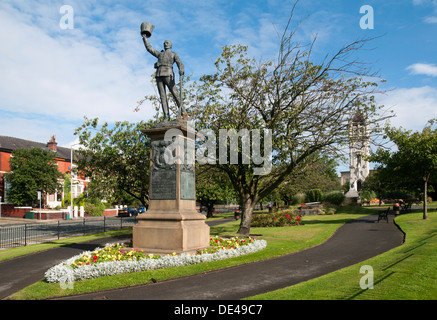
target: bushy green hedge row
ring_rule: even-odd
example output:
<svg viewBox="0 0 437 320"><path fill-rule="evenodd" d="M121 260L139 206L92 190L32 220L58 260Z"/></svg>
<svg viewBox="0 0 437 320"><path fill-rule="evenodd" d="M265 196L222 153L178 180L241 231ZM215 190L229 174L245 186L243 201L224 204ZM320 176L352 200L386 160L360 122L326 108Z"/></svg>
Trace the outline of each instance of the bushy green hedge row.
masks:
<svg viewBox="0 0 437 320"><path fill-rule="evenodd" d="M333 205L341 205L343 202L345 198L345 195L340 191L332 191L325 194L324 197L323 201L327 203L329 203Z"/></svg>

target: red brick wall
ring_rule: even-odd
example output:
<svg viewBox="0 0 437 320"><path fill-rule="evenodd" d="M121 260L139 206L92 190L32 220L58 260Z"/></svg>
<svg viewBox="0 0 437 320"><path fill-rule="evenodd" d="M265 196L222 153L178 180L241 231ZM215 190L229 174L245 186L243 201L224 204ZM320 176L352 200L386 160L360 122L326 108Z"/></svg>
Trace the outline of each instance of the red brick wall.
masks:
<svg viewBox="0 0 437 320"><path fill-rule="evenodd" d="M9 161L11 154L6 152L0 151L0 171L9 172L10 170Z"/></svg>
<svg viewBox="0 0 437 320"><path fill-rule="evenodd" d="M2 204L1 207L1 213L2 217L8 217L23 218L25 217L25 213L29 211L32 211L32 208L26 208L22 207L20 208L15 206L11 204Z"/></svg>
<svg viewBox="0 0 437 320"><path fill-rule="evenodd" d="M68 172L70 172L70 168L71 164L70 162L66 162L58 159L57 161L58 167L58 171L64 174Z"/></svg>
<svg viewBox="0 0 437 320"><path fill-rule="evenodd" d="M118 214L118 210L116 209L106 209L102 214L102 216L116 216Z"/></svg>

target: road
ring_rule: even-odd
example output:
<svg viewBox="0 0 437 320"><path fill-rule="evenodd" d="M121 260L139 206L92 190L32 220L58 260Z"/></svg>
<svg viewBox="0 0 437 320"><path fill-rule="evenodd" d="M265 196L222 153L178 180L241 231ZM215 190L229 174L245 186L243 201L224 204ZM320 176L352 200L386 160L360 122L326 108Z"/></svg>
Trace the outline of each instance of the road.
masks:
<svg viewBox="0 0 437 320"><path fill-rule="evenodd" d="M112 229L119 229L125 226L131 226L137 222L135 217L106 217L102 218L90 218L69 220L39 221L32 221L27 223L3 224L0 227L0 248L8 248L43 242L79 234L87 234L105 231ZM9 220L17 222L21 220Z"/></svg>

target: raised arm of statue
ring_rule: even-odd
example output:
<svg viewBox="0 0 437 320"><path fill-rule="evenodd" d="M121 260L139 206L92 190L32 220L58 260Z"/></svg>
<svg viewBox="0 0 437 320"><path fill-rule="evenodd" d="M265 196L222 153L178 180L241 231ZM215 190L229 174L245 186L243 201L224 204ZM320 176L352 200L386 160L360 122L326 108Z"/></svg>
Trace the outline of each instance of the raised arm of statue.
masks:
<svg viewBox="0 0 437 320"><path fill-rule="evenodd" d="M142 36L145 47L149 53L150 53L157 58L160 52L152 47L148 40L148 38L144 35Z"/></svg>

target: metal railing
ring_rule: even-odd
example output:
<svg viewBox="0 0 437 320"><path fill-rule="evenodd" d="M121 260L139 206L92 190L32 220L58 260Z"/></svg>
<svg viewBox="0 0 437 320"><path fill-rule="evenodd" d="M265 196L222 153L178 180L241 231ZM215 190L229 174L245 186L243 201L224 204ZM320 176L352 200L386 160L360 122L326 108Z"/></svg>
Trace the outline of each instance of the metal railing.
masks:
<svg viewBox="0 0 437 320"><path fill-rule="evenodd" d="M103 217L103 219L76 219L71 221L52 223L28 223L24 224L0 227L0 248L8 248L24 246L39 243L48 242L71 236L105 232L110 230L121 229L125 227L131 227L137 223L137 216L132 217Z"/></svg>

